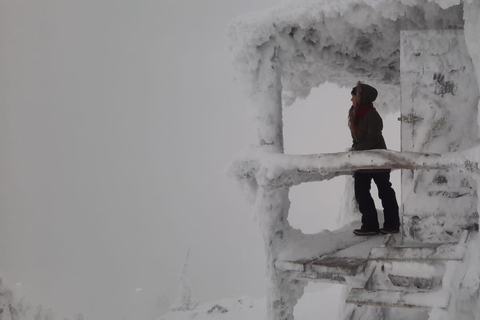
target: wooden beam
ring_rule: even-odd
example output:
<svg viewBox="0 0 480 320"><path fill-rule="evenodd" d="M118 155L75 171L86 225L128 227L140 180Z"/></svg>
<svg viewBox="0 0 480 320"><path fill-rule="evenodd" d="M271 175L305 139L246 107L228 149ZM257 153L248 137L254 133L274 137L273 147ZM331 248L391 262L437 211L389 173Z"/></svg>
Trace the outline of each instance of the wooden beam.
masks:
<svg viewBox="0 0 480 320"><path fill-rule="evenodd" d="M428 308L426 309L437 307L437 308L446 309L449 304L449 299L450 295L443 291L425 292L410 292L400 291L378 290L369 290L357 288L352 288L349 293L345 302L358 305L367 305L385 307L410 308Z"/></svg>
<svg viewBox="0 0 480 320"><path fill-rule="evenodd" d="M418 261L422 262L427 261L435 262L436 261L459 260L459 261L463 260L464 256L463 252L458 252L456 249L456 245L442 245L434 247L384 247L372 248L372 249L368 258L370 260L404 261Z"/></svg>
<svg viewBox="0 0 480 320"><path fill-rule="evenodd" d="M462 152L442 154L410 152L401 152L386 150L355 151L325 154L307 155L291 155L267 153L254 151L236 159L230 166L230 172L242 179L255 179L259 185L274 187L291 187L306 182L328 180L337 176L348 174L360 169L406 169L417 170L421 169L434 170L456 170L470 174L480 175L477 158L480 153L480 146Z"/></svg>

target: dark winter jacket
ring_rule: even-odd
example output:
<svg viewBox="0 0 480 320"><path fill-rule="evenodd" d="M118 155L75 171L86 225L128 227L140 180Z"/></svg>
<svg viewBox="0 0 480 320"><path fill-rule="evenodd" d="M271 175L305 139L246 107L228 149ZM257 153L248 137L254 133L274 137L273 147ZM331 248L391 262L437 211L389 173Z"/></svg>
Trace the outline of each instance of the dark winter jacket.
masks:
<svg viewBox="0 0 480 320"><path fill-rule="evenodd" d="M356 109L352 106L349 112L349 125L353 141L352 150L357 150L386 149L386 145L382 134L383 126L383 120L373 106L372 102L376 100L378 93L376 89L366 84L359 82L356 87L353 88L351 93L356 96L359 105Z"/></svg>
<svg viewBox="0 0 480 320"><path fill-rule="evenodd" d="M382 119L376 110L372 107L359 119L354 123L354 130L351 130L352 138L353 139L352 150L356 150L358 151L363 150L382 149L386 149L386 144L382 135L383 123Z"/></svg>
<svg viewBox="0 0 480 320"><path fill-rule="evenodd" d="M354 114L351 120L350 129L353 141L352 147L351 151L356 151L378 149L387 149L386 144L382 134L383 126L383 122L381 117L375 109L372 103L377 98L377 92L374 88L367 85L359 83L352 91L352 94L357 94L357 101L361 101L361 106L355 109L352 107L350 110L350 115ZM359 170L362 172L389 172L390 170L381 169L379 170Z"/></svg>

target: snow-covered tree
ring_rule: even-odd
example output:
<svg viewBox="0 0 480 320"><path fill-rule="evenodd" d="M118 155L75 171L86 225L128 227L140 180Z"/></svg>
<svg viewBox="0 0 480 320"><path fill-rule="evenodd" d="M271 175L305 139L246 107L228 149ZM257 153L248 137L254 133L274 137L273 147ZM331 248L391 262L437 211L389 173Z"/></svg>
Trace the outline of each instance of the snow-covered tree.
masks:
<svg viewBox="0 0 480 320"><path fill-rule="evenodd" d="M192 291L189 283L187 277L188 266L190 250L188 248L184 263L179 276L179 285L176 298L170 307L170 311L185 311L192 310L198 305L198 301L192 300Z"/></svg>

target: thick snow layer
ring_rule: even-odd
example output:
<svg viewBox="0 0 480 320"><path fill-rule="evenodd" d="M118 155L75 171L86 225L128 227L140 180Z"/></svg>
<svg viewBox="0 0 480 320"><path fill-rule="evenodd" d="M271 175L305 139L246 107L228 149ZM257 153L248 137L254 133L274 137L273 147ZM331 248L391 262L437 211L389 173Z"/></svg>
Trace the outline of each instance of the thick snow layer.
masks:
<svg viewBox="0 0 480 320"><path fill-rule="evenodd" d="M263 11L242 16L231 22L228 32L233 60L239 78L246 84L250 92L254 91L258 84L256 78L262 59L264 48L272 45L277 48L275 56L270 59L280 61L284 103L289 105L297 98L306 98L312 88L328 81L343 86L351 87L358 80L366 81L378 87L383 94L375 106L389 110L398 110L399 102L399 60L400 30L449 29L461 28L464 24L462 7L459 0L405 0L401 1L383 0L297 0Z"/></svg>
<svg viewBox="0 0 480 320"><path fill-rule="evenodd" d="M247 149L230 163L227 169L228 173L234 176L241 182L247 182L253 179L261 186L282 187L286 186L290 187L302 183L316 181L328 180L342 174L348 174L359 169L397 168L412 169L441 169L445 170L456 169L470 173L480 174L478 163L480 159L480 146L460 152L435 154L407 152L400 153L395 151L387 150L357 151L310 155L290 155L270 153L262 153L260 149L254 147Z"/></svg>
<svg viewBox="0 0 480 320"><path fill-rule="evenodd" d="M453 153L473 147L478 144L477 106L479 98L478 87L471 59L468 53L463 30L429 30L425 31L402 31L401 48L402 116L411 120L402 121L401 142L403 151L410 151L440 153ZM403 226L406 238L426 242L446 242L455 241L464 229L474 229L478 224L476 184L472 176L453 172L417 170L418 171L402 171L402 182Z"/></svg>
<svg viewBox="0 0 480 320"><path fill-rule="evenodd" d="M262 320L266 318L266 304L265 299L253 299L249 297L242 297L235 299L226 299L205 303L190 311L180 311L167 313L155 320L184 320L188 319L207 320ZM296 320L317 319L338 319L337 315L339 310L340 296L343 286L339 285L324 285L323 290L306 293L296 306L294 314Z"/></svg>
<svg viewBox="0 0 480 320"><path fill-rule="evenodd" d="M400 46L401 30L436 30L465 28L466 46L470 55L478 78L480 69L478 32L480 28L479 2L462 3L458 0L340 0L336 1L318 0L296 0L265 11L241 17L232 22L228 30L231 42L231 50L238 77L246 86L248 94L252 98L253 117L258 123L258 136L257 145L235 160L229 170L247 188L266 244L267 266L271 287L268 291L268 310L272 318L291 320L291 310L303 292L303 282L294 282L287 273L281 274L278 269L287 271L291 260L315 256L343 248L348 245L349 240L345 232L352 225L334 232L326 230L314 235L305 235L288 225L288 188L301 183L325 180L360 169L382 168L460 172L471 176L476 182L480 182L478 131L463 123L465 119L474 121L476 114L471 108L457 108L452 112L451 106L460 104L475 108L478 98L477 84L469 80L461 86L469 88L463 96L472 100L446 99L448 117L443 117L430 105L431 114L425 115L425 119L433 120L433 129L418 133L427 138L420 149L401 149L414 152L375 151L295 156L282 154L283 146L281 111L283 106L291 104L295 99L307 97L311 89L327 81L350 87L360 79L378 88L381 95L374 105L383 112L397 110L400 104L400 77ZM462 273L457 262L448 262L442 284L445 290L438 291L436 297L414 294L408 295L404 300L408 305L429 298L421 304L442 308L459 295L458 286ZM437 274L443 270L432 268L421 269L413 263L403 270L406 276L414 271L420 274ZM436 137L449 148L424 149ZM345 210L353 212L355 207L350 203L351 189L347 188L345 194ZM457 184L462 193L474 183L463 184L461 179L454 178L447 181ZM456 46L444 46L441 41L439 46L425 49L433 54ZM355 220L355 215L343 212L338 220L345 222ZM424 208L430 199L426 197L421 200L411 202L419 209ZM448 210L445 222L459 223L457 217ZM478 275L478 267L473 271L469 268L469 280ZM477 286L472 286L471 295L478 297ZM428 191L434 195L444 191L435 189ZM467 209L450 201L460 211ZM455 91L439 92L442 97ZM443 202L439 202L438 209L446 207ZM440 315L441 310L434 309L432 313ZM476 203L470 202L467 207L474 207ZM448 126L440 126L448 120ZM413 84L414 89L423 88ZM453 69L444 68L447 73Z"/></svg>

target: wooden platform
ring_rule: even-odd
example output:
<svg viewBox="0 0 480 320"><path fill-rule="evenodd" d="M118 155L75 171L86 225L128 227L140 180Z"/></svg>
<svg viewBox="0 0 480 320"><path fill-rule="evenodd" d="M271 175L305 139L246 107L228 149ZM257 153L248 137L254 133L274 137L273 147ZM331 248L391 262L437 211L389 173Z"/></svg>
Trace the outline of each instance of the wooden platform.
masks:
<svg viewBox="0 0 480 320"><path fill-rule="evenodd" d="M345 240L345 246L316 257L300 259L294 261L280 260L275 263L277 269L296 273L296 277L300 279L338 283L346 283L348 279L360 276L366 277L367 267L371 261L395 262L401 269L403 263L411 267L416 265L425 267L432 266L432 270L438 270L430 272L428 278L420 275L388 274L389 282L395 286L400 286L406 288L424 289L429 290L436 287L442 281L440 276L444 271L442 267L436 266L437 262L442 263L449 261L461 261L464 255L456 249L457 244L410 244L403 246L396 246L395 242L400 242L400 234L386 236L382 235L370 236L366 237L352 236Z"/></svg>
<svg viewBox="0 0 480 320"><path fill-rule="evenodd" d="M343 239L345 244L319 256L295 260L296 261L280 260L275 263L276 268L285 271L289 271L297 273L297 277L301 279L315 280L339 283L345 283L348 277L354 277L364 272L367 265L369 254L372 248L382 246L386 238L384 235L361 237L353 235L350 229L347 234L340 233L337 235ZM400 240L400 235L395 236Z"/></svg>

